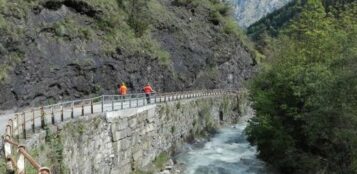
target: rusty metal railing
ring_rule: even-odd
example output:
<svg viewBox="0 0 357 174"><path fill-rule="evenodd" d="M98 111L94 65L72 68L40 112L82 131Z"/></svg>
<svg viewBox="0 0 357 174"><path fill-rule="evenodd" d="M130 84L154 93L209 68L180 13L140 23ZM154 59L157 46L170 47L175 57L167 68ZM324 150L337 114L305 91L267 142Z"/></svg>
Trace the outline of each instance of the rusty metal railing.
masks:
<svg viewBox="0 0 357 174"><path fill-rule="evenodd" d="M4 145L7 170L15 172L18 174L25 174L25 160L29 162L32 167L40 174L50 174L51 172L49 168L41 166L38 162L37 163L26 150L26 148L18 143L21 138L26 140L28 131L35 133L39 128L44 129L49 124L53 124L77 117L93 114L125 109L141 107L145 105L163 103L173 101L219 95L238 93L234 90L219 90L214 90L187 91L183 92L159 93L152 93L148 98L144 93L132 94L124 96L118 95L104 95L97 97L87 99L64 102L56 104L34 108L18 113L14 113L6 126L5 135L3 136L4 140ZM17 162L15 159L16 155L12 153L16 148L18 155Z"/></svg>

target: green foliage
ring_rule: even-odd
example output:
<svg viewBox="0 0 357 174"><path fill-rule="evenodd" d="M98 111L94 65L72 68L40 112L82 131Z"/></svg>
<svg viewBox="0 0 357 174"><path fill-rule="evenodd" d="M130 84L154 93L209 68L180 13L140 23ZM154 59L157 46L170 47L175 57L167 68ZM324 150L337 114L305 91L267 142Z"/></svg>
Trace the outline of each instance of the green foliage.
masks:
<svg viewBox="0 0 357 174"><path fill-rule="evenodd" d="M128 4L126 7L127 11L129 16L128 21L129 26L134 30L136 36L139 37L143 36L146 30L148 29L149 25L149 21L147 20L148 12L148 0L130 0L126 3ZM121 5L125 4L123 0L122 1Z"/></svg>
<svg viewBox="0 0 357 174"><path fill-rule="evenodd" d="M176 109L181 109L182 105L181 107L181 102L180 101L176 103Z"/></svg>
<svg viewBox="0 0 357 174"><path fill-rule="evenodd" d="M137 170L131 173L134 174L152 174L155 172L149 171L145 171Z"/></svg>
<svg viewBox="0 0 357 174"><path fill-rule="evenodd" d="M78 123L78 130L77 130L80 135L83 135L84 131L85 133L86 128L84 124L80 123Z"/></svg>
<svg viewBox="0 0 357 174"><path fill-rule="evenodd" d="M63 150L64 148L62 142L60 133L52 132L47 128L46 129L46 136L45 138L46 142L46 146L44 150L41 150L42 154L43 153L45 152L48 165L51 169L52 172L57 173L69 173L67 168L66 167L63 162ZM32 151L33 155L37 155L34 153L39 153L35 151Z"/></svg>
<svg viewBox="0 0 357 174"><path fill-rule="evenodd" d="M241 41L243 47L245 47L253 57L254 61L255 60L263 59L263 57L260 53L256 51L254 43L248 38L243 30L239 26L234 18L232 14L233 10L230 1L208 0L175 0L173 3L179 6L185 6L190 9L194 9L200 7L209 10L209 16L208 20L213 24L219 26L221 32L231 35L237 39Z"/></svg>
<svg viewBox="0 0 357 174"><path fill-rule="evenodd" d="M284 173L357 173L357 140L356 136L357 132L357 77L357 26L356 17L357 4L353 3L343 8L338 8L333 11L338 12L338 18L330 9L327 13L326 7L318 0L311 0L304 6L299 16L280 31L281 35L272 43L276 49L273 53L271 65L264 69L255 79L251 87L251 96L257 116L251 121L247 129L247 133L251 142L257 144L260 157L270 162Z"/></svg>
<svg viewBox="0 0 357 174"><path fill-rule="evenodd" d="M171 127L171 132L172 134L175 133L176 129L176 127L174 126Z"/></svg>
<svg viewBox="0 0 357 174"><path fill-rule="evenodd" d="M91 28L83 26L79 27L77 26L80 25L73 20L69 18L66 18L65 20L58 22L53 25L53 27L55 31L56 36L60 37L64 37L73 38L78 37L82 39L89 40L90 40L94 37L95 33Z"/></svg>
<svg viewBox="0 0 357 174"><path fill-rule="evenodd" d="M8 22L6 16L16 16L16 20L23 21L25 20L26 9L25 11L26 6L24 7L25 2L14 3L3 0L0 0L0 38L3 42L0 45L0 56L2 59L0 65L0 84L7 80L8 76L8 72L12 70L22 59L24 55L23 51L20 49L21 43L19 42L24 36L24 27L20 25L16 25Z"/></svg>
<svg viewBox="0 0 357 174"><path fill-rule="evenodd" d="M23 54L19 52L8 52L7 55L4 56L4 61L1 65L0 63L0 83L8 78L8 72L13 69L14 66L22 60Z"/></svg>
<svg viewBox="0 0 357 174"><path fill-rule="evenodd" d="M4 158L0 158L0 172L5 173L6 171L6 163Z"/></svg>
<svg viewBox="0 0 357 174"><path fill-rule="evenodd" d="M247 34L251 36L254 40L256 40L260 39L261 35L262 34L266 32L267 33L272 36L277 36L278 34L279 29L284 25L291 19L301 12L302 6L304 6L306 2L307 1L301 0L297 0L289 3L283 7L275 11L263 18L248 27L247 32Z"/></svg>
<svg viewBox="0 0 357 174"><path fill-rule="evenodd" d="M165 167L165 163L169 160L170 156L167 152L163 152L158 155L160 156L157 156L153 162L153 163L156 167L157 169L161 170Z"/></svg>
<svg viewBox="0 0 357 174"><path fill-rule="evenodd" d="M166 51L162 49L160 44L151 36L150 27L149 23L152 20L151 15L158 17L155 11L162 11L162 13L168 13L166 9L159 3L155 0L146 1L142 0L111 0L110 4L116 4L111 6L93 0L89 2L90 4L102 8L104 13L101 18L97 20L97 29L104 31L105 34L99 39L104 39L103 49L109 54L111 54L119 49L123 52L138 54L143 57L147 57L147 55L158 60L161 65L168 65L171 63L170 54Z"/></svg>

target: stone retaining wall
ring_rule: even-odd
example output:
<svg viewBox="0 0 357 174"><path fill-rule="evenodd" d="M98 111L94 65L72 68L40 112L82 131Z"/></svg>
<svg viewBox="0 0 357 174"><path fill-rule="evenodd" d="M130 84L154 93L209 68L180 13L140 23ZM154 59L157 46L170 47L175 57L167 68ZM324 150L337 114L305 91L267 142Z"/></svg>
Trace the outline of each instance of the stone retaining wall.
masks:
<svg viewBox="0 0 357 174"><path fill-rule="evenodd" d="M231 96L219 96L179 101L158 105L151 105L140 108L106 113L106 115L83 117L78 120L65 123L50 129L56 134L56 139L61 142L59 153L61 158L57 165L63 166L59 170L65 173L102 174L129 174L135 169L142 169L154 161L157 156L163 152L171 152L187 141L206 132L222 126L235 123L239 119L240 108L238 96L229 95ZM46 157L41 157L42 162L47 164ZM32 148L39 148L41 145L37 145Z"/></svg>

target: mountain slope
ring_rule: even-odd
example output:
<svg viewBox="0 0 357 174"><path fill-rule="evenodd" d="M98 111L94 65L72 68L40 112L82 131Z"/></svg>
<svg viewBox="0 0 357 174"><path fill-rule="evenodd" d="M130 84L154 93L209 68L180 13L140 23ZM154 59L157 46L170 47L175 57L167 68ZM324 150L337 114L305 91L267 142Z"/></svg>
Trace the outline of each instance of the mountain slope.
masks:
<svg viewBox="0 0 357 174"><path fill-rule="evenodd" d="M266 15L278 9L279 9L291 1L292 0L233 0L233 2L235 10L235 14L237 18L240 25L241 26L245 28L249 27L249 26L257 21Z"/></svg>
<svg viewBox="0 0 357 174"><path fill-rule="evenodd" d="M168 91L204 88L235 88L241 86L244 81L250 77L254 69L254 61L249 50L239 35L239 30L227 10L226 6L214 0L193 1L137 0L114 0L109 0L105 2L98 0L50 0L12 1L0 0L0 81L0 108L21 107L31 105L52 103L59 100L65 100L100 94L111 94L116 93L116 85L121 82L126 82L131 92L139 91L146 82L151 82L157 91Z"/></svg>

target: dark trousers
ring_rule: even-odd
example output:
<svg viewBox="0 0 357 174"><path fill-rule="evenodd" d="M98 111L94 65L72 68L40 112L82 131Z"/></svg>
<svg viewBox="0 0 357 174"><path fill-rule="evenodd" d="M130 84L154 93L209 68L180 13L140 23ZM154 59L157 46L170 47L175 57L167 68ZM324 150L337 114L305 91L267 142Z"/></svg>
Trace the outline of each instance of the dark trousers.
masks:
<svg viewBox="0 0 357 174"><path fill-rule="evenodd" d="M126 96L124 95L120 95L120 97L119 98L123 100L125 100Z"/></svg>
<svg viewBox="0 0 357 174"><path fill-rule="evenodd" d="M148 104L151 103L150 98L150 94L145 94L146 96L147 102Z"/></svg>

